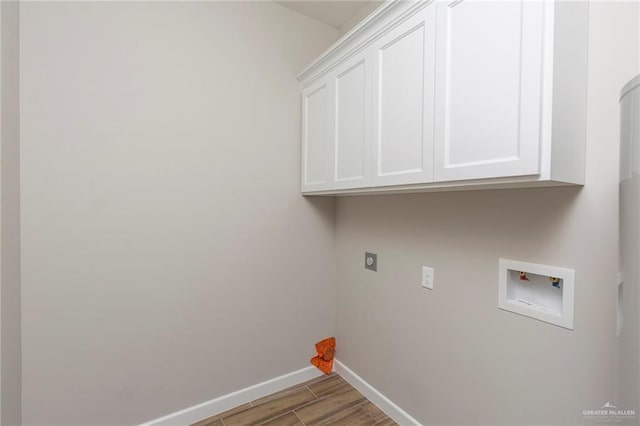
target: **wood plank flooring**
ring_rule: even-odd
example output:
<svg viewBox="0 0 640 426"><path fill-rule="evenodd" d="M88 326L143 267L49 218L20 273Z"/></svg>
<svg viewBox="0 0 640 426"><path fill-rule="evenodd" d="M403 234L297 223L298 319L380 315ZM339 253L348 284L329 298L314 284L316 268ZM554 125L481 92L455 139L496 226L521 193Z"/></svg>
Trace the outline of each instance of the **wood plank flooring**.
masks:
<svg viewBox="0 0 640 426"><path fill-rule="evenodd" d="M398 425L337 374L333 374L311 380L211 417L196 423L191 426L239 426L258 425L281 426L358 425L367 425L386 426Z"/></svg>

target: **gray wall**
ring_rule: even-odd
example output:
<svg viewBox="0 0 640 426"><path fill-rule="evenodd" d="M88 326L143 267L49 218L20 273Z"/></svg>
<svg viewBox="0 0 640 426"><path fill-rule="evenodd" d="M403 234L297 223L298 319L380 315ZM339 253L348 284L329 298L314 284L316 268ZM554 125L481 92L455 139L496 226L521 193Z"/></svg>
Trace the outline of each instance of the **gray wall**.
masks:
<svg viewBox="0 0 640 426"><path fill-rule="evenodd" d="M380 6L385 2L382 0L364 0L361 8L339 28L339 31L341 36L345 34L352 29L357 25Z"/></svg>
<svg viewBox="0 0 640 426"><path fill-rule="evenodd" d="M21 347L20 308L20 229L19 138L19 7L17 2L7 1L0 4L1 75L0 88L1 93L0 174L0 297L1 348L0 355L1 362L0 381L0 424L8 426L20 424L21 394Z"/></svg>
<svg viewBox="0 0 640 426"><path fill-rule="evenodd" d="M133 424L143 422L306 366L318 339L333 334L335 314L334 203L332 199L309 200L299 196L300 97L295 74L338 37L338 31L270 2L128 3L23 3L21 12L23 349L23 420L25 425Z"/></svg>
<svg viewBox="0 0 640 426"><path fill-rule="evenodd" d="M591 6L590 30L587 171L585 188L558 188L339 198L337 203L338 287L337 334L340 360L416 418L429 425L460 424L513 425L522 424L570 425L594 422L583 418L582 410L598 408L615 397L616 277L618 266L618 192L619 90L625 82L639 71L638 3L595 2ZM499 257L576 268L575 331L568 330L497 309L497 263ZM420 289L421 265L435 267L435 291ZM378 273L363 269L363 252L372 251L378 253Z"/></svg>

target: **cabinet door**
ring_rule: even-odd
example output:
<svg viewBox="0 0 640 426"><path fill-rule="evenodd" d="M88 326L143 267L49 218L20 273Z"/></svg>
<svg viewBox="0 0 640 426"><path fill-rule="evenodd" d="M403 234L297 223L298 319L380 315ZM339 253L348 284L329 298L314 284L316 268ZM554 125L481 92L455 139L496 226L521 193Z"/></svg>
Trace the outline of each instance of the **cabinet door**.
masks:
<svg viewBox="0 0 640 426"><path fill-rule="evenodd" d="M324 79L304 89L302 95L302 191L305 192L329 189L332 180L331 139L331 95L330 80Z"/></svg>
<svg viewBox="0 0 640 426"><path fill-rule="evenodd" d="M334 91L334 106L332 111L334 115L333 159L333 187L343 189L369 186L371 115L371 64L369 59L370 51L368 50L353 57L336 67L332 74Z"/></svg>
<svg viewBox="0 0 640 426"><path fill-rule="evenodd" d="M457 0L437 3L437 52L435 144L435 181L443 181L538 174L541 139L540 125L544 6L542 2L526 0L516 1Z"/></svg>
<svg viewBox="0 0 640 426"><path fill-rule="evenodd" d="M435 7L432 3L399 25L373 44L373 53L372 176L372 185L377 186L429 182L433 182L433 121L435 54Z"/></svg>

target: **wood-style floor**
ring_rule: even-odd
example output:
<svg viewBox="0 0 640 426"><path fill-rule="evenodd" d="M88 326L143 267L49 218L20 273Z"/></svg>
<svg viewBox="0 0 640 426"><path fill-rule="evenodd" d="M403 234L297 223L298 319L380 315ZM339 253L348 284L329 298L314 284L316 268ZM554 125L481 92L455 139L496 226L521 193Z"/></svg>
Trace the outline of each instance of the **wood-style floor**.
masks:
<svg viewBox="0 0 640 426"><path fill-rule="evenodd" d="M277 426L346 425L372 425L383 426L398 425L337 374L320 377L263 398L251 402L198 422L191 426L273 425Z"/></svg>

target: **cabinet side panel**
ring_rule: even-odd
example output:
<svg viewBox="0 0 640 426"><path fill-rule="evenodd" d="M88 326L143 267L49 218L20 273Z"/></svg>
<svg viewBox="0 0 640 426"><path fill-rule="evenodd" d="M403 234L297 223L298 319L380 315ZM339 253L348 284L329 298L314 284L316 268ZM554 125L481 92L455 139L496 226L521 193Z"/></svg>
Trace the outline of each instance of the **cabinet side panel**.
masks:
<svg viewBox="0 0 640 426"><path fill-rule="evenodd" d="M554 63L552 136L551 169L551 179L556 181L579 184L584 184L585 176L585 155L586 133L588 42L589 7L587 2L564 1L555 3L554 51L553 56Z"/></svg>

